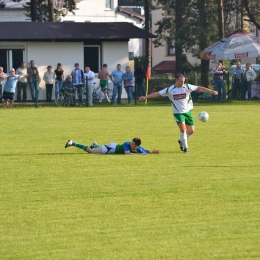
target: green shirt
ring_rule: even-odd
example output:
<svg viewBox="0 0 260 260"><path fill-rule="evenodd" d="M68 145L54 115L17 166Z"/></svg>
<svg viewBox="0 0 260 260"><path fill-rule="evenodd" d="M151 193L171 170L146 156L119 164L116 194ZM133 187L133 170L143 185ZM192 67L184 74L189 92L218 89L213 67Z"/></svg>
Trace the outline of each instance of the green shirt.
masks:
<svg viewBox="0 0 260 260"><path fill-rule="evenodd" d="M115 154L125 154L124 145L125 144L120 144L122 145L118 144L116 145Z"/></svg>

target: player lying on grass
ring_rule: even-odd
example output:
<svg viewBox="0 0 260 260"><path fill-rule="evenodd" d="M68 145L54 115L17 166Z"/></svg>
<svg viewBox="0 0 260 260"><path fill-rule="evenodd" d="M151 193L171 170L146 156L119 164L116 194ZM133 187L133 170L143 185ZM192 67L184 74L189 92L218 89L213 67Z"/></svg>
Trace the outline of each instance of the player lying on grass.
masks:
<svg viewBox="0 0 260 260"><path fill-rule="evenodd" d="M186 83L184 85L185 77L181 74L176 74L176 80L175 84L158 92L155 92L148 95L139 97L140 102L150 98L154 98L160 96L168 96L172 104L174 118L180 130L180 138L178 141L181 151L188 152L188 143L187 141L194 132L195 128L194 127L194 119L192 114L193 104L191 96L191 92L196 90L200 92L208 92L214 95L218 95L218 92L209 89L204 87L191 85Z"/></svg>
<svg viewBox="0 0 260 260"><path fill-rule="evenodd" d="M100 154L123 154L127 155L140 154L159 154L159 150L153 149L155 150L149 151L151 150L147 150L140 146L142 141L138 138L132 138L134 139L130 142L127 141L120 145L120 144L115 143L111 143L104 145L100 146L95 142L92 143L91 146L87 146L83 144L79 144L71 140L70 140L65 144L65 148L69 147L70 146L74 146L85 151L89 153Z"/></svg>

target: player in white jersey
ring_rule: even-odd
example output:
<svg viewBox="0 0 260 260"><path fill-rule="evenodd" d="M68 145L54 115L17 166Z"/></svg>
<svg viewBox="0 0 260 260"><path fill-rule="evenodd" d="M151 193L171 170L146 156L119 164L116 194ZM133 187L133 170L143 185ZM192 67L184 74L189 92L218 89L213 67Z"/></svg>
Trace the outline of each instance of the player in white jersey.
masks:
<svg viewBox="0 0 260 260"><path fill-rule="evenodd" d="M187 140L194 132L194 119L192 115L193 104L191 96L191 92L196 90L200 92L208 92L214 95L218 95L218 92L209 89L201 86L196 86L185 83L185 77L181 74L176 74L176 80L175 84L158 92L152 93L146 96L141 96L138 100L143 101L150 98L154 98L160 96L168 96L171 101L172 105L173 113L175 120L180 130L180 138L178 141L180 148L183 152L188 152L188 145Z"/></svg>

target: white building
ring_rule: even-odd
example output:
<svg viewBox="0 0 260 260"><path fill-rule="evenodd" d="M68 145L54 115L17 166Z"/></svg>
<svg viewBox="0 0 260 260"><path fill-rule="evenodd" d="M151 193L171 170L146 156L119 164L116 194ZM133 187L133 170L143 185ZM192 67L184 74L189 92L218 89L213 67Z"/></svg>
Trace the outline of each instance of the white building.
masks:
<svg viewBox="0 0 260 260"><path fill-rule="evenodd" d="M62 22L126 22L131 23L139 28L143 28L144 24L144 16L138 14L134 12L130 12L125 8L120 8L118 5L118 0L82 0L77 2L77 10L74 11L75 15L72 13L68 13L68 15L62 18ZM22 6L26 4L26 0L22 0L21 2L13 2L10 0L6 2L6 8L0 9L0 22L23 21L29 21L28 17L24 16L25 10ZM142 56L142 39L130 39L128 46L128 51L130 56Z"/></svg>

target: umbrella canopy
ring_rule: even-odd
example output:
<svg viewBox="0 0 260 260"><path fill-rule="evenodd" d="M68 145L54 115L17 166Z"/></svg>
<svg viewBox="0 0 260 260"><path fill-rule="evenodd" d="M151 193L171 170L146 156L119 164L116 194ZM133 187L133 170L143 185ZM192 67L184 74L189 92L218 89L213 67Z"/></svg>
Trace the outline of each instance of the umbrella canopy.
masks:
<svg viewBox="0 0 260 260"><path fill-rule="evenodd" d="M260 38L243 30L240 29L228 35L224 38L219 41L208 47L203 51L200 54L201 59L212 60L223 60L221 59L229 60L247 58L257 58L260 54Z"/></svg>

